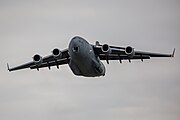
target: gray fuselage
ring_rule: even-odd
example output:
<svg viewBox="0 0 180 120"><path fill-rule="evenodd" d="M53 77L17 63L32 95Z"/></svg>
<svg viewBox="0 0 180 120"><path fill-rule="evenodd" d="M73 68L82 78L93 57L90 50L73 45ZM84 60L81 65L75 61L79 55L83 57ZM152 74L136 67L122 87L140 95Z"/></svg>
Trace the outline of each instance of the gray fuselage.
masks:
<svg viewBox="0 0 180 120"><path fill-rule="evenodd" d="M69 65L74 74L76 75L89 77L104 76L105 74L105 68L103 64L95 54L93 48L93 46L89 44L86 40L80 37L77 36L73 38L72 39L69 44L68 51L69 51L70 59Z"/></svg>

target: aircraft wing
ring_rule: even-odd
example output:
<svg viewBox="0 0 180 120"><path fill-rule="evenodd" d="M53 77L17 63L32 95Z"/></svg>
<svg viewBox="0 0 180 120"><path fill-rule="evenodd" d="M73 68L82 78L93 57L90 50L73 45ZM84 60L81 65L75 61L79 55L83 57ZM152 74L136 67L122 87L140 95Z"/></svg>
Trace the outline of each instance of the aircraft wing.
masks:
<svg viewBox="0 0 180 120"><path fill-rule="evenodd" d="M56 49L53 50L51 55L45 56L46 57L42 57L39 55L34 55L33 57L33 61L26 63L12 68L11 69L7 63L7 66L9 71L13 71L18 70L29 68L31 69L35 69L39 70L39 68L48 67L50 70L51 66L57 66L58 69L59 67L59 65L68 64L69 62L70 57L68 51L68 49L66 49L62 51L60 51L60 50L56 48Z"/></svg>
<svg viewBox="0 0 180 120"><path fill-rule="evenodd" d="M149 52L139 51L133 50L135 49L130 46L126 47L124 47L110 46L106 44L102 45L99 44L99 43L95 45L92 45L94 50L94 54L95 52L96 56L98 56L100 60L106 60L109 65L109 60L119 60L121 63L121 60L129 60L130 63L132 61L130 60L139 59L142 61L144 60L142 59L150 59L152 57L174 57L175 49L174 49L172 54L167 54L157 53Z"/></svg>

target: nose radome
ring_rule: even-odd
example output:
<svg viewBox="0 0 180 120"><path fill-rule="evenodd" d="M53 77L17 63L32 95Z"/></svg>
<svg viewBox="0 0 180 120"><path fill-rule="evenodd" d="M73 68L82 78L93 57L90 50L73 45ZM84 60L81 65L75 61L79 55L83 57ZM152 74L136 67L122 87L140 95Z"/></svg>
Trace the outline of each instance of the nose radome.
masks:
<svg viewBox="0 0 180 120"><path fill-rule="evenodd" d="M78 47L78 42L79 44L78 40L79 42L80 38L79 36L76 36L72 38L70 43L69 46L70 51L71 50L75 47Z"/></svg>
<svg viewBox="0 0 180 120"><path fill-rule="evenodd" d="M76 36L71 39L73 40L78 40L82 38L78 36L77 36Z"/></svg>

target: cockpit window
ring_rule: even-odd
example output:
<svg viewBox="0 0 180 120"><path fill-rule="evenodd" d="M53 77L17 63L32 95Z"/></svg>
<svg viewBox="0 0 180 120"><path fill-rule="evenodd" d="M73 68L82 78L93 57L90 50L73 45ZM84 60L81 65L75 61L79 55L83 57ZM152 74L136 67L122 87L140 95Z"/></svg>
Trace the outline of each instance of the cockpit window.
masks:
<svg viewBox="0 0 180 120"><path fill-rule="evenodd" d="M75 52L79 52L79 47L73 47L73 50L71 51Z"/></svg>

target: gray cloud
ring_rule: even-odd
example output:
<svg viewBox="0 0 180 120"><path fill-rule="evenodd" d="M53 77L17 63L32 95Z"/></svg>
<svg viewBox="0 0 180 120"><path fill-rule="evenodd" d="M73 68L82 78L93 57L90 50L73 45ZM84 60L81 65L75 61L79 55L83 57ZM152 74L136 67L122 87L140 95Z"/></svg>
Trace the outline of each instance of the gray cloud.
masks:
<svg viewBox="0 0 180 120"><path fill-rule="evenodd" d="M87 120L95 119L99 120L120 119L129 120L134 119L145 120L179 120L180 108L180 83L179 79L180 63L179 51L180 39L180 19L179 8L180 2L177 0L151 0L153 1L144 0L132 1L134 0L92 1L84 1L80 0L74 1L55 1L43 1L39 0L33 1L15 1L8 0L4 1L0 1L0 42L0 54L1 58L0 67L0 120L22 119L37 120L42 119L46 120L53 119L60 119L65 120L74 119ZM9 62L11 66L17 65L26 62L30 61L32 56L36 53L43 55L49 54L52 49L56 47L63 49L67 47L70 40L75 35L79 35L85 37L91 44L98 40L102 43L122 46L131 45L137 49L150 51L170 53L175 46L176 50L176 54L175 58L161 58L148 60L142 63L139 61L133 61L130 65L126 60L122 65L115 61L110 62L110 65L106 65L107 72L105 77L94 78L75 77L67 66L62 66L60 70L54 68L50 71L47 69L43 69L39 72L36 71L24 70L17 72L8 73L6 69L6 63Z"/></svg>

